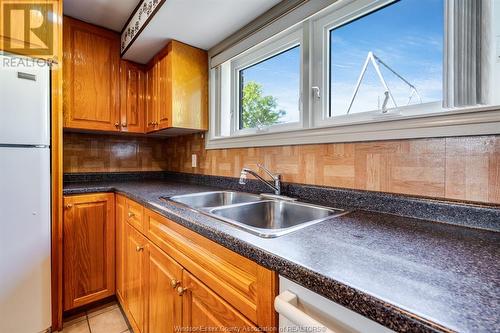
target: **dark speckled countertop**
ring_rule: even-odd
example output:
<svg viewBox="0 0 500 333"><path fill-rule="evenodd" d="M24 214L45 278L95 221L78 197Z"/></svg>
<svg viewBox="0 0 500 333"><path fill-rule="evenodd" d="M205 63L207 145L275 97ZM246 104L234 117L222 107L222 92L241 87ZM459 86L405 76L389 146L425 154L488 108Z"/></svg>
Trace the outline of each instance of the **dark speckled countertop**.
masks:
<svg viewBox="0 0 500 333"><path fill-rule="evenodd" d="M408 332L457 331L464 332L500 332L500 233L496 232L381 213L358 210L341 217L325 221L278 238L266 239L255 236L228 224L159 198L215 189L216 187L163 180L77 182L65 183L64 195L97 192L115 192L124 194L180 224L199 233L216 242L330 299L394 330Z"/></svg>

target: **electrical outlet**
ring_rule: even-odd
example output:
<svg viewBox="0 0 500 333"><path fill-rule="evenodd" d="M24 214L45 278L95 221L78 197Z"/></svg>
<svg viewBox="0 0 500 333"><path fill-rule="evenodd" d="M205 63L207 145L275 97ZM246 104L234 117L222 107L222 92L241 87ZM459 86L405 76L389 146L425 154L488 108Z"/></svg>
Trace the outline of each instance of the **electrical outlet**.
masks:
<svg viewBox="0 0 500 333"><path fill-rule="evenodd" d="M192 154L192 167L195 168L197 167L197 156L196 154Z"/></svg>

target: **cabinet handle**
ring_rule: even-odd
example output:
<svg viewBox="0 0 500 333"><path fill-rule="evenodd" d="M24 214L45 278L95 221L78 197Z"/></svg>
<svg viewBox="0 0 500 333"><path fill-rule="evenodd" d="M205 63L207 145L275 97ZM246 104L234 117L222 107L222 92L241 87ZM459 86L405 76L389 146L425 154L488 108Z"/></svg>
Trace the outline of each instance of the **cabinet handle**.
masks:
<svg viewBox="0 0 500 333"><path fill-rule="evenodd" d="M74 206L72 204L68 204L64 207L67 209L70 209Z"/></svg>
<svg viewBox="0 0 500 333"><path fill-rule="evenodd" d="M128 212L128 217L131 218L135 216L136 215L132 212Z"/></svg>
<svg viewBox="0 0 500 333"><path fill-rule="evenodd" d="M180 282L174 279L172 279L171 282L171 287L174 289L177 287Z"/></svg>
<svg viewBox="0 0 500 333"><path fill-rule="evenodd" d="M181 296L185 293L184 292L188 290L188 288L184 288L181 286L180 285L177 289L177 292L179 296Z"/></svg>
<svg viewBox="0 0 500 333"><path fill-rule="evenodd" d="M144 246L137 246L136 248L136 252L140 252L144 250Z"/></svg>
<svg viewBox="0 0 500 333"><path fill-rule="evenodd" d="M127 127L127 123L126 122L122 122L122 127Z"/></svg>
<svg viewBox="0 0 500 333"><path fill-rule="evenodd" d="M119 122L115 122L114 126L117 128L119 128L120 125Z"/></svg>

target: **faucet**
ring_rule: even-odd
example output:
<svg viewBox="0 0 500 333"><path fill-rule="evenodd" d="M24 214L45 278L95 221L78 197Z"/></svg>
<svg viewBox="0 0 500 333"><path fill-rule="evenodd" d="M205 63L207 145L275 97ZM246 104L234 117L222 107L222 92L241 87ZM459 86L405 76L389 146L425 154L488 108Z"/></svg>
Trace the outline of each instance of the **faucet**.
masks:
<svg viewBox="0 0 500 333"><path fill-rule="evenodd" d="M267 173L272 179L272 181L267 181L256 172L246 167L242 168L239 181L239 184L243 185L246 184L247 175L250 174L261 181L273 190L276 195L281 195L281 174L274 174L264 166L258 163L258 167Z"/></svg>

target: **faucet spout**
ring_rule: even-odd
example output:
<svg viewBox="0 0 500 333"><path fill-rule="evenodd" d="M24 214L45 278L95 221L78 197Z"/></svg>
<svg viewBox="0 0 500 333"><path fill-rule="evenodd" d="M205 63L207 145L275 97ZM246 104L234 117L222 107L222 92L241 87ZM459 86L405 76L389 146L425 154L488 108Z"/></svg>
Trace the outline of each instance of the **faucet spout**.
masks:
<svg viewBox="0 0 500 333"><path fill-rule="evenodd" d="M281 195L281 175L277 174L274 174L262 165L258 164L259 168L263 169L272 179L272 182L266 180L256 172L246 167L242 168L240 175L239 183L242 185L246 184L246 180L249 173L254 176L254 177L262 182L273 190L276 195Z"/></svg>

